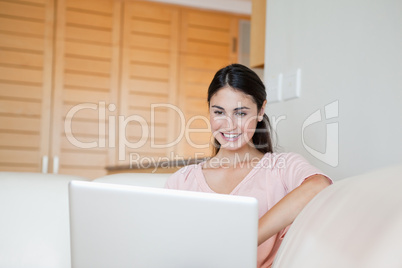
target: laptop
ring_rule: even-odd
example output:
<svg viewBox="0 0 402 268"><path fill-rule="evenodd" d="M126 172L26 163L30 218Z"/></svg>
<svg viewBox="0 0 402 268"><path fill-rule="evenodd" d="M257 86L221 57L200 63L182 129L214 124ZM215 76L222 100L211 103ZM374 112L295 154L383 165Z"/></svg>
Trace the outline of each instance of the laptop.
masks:
<svg viewBox="0 0 402 268"><path fill-rule="evenodd" d="M258 203L255 198L219 194L172 190L168 189L79 181L72 181L69 186L70 224L71 246L71 260L73 268L105 267L110 268L134 267L140 268L256 268L257 258Z"/></svg>

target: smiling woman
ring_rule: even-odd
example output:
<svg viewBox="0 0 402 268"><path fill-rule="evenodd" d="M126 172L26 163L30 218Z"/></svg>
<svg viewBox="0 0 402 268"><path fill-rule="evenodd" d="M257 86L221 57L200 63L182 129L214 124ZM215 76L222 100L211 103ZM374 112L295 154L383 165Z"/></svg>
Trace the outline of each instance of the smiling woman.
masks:
<svg viewBox="0 0 402 268"><path fill-rule="evenodd" d="M270 134L270 124L269 119L265 113L266 97L265 87L259 77L251 69L239 64L232 64L218 71L208 89L208 101L210 108L210 117L211 127L215 140L215 154L217 154L222 146L229 148L242 147L241 145L247 143L262 153L272 152L272 144ZM234 144L235 140L238 143ZM221 135L216 134L221 133Z"/></svg>
<svg viewBox="0 0 402 268"><path fill-rule="evenodd" d="M208 98L211 130L214 137L214 156L206 161L185 167L173 174L166 183L166 188L224 194L250 196L258 199L259 209L259 215L257 268L271 267L276 253L289 226L304 207L316 194L331 183L330 179L300 156L294 153L277 153L273 152L269 119L265 113L266 99L265 86L257 75L250 69L240 64L232 64L218 71L214 77L208 89Z"/></svg>

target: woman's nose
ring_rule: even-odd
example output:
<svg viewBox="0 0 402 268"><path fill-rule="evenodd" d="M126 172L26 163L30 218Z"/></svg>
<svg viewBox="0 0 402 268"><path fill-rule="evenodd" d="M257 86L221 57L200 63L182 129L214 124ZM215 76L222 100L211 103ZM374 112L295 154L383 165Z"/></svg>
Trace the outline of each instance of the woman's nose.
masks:
<svg viewBox="0 0 402 268"><path fill-rule="evenodd" d="M224 128L229 131L232 130L236 129L238 124L237 120L234 118L230 116L227 116L225 119L225 123Z"/></svg>

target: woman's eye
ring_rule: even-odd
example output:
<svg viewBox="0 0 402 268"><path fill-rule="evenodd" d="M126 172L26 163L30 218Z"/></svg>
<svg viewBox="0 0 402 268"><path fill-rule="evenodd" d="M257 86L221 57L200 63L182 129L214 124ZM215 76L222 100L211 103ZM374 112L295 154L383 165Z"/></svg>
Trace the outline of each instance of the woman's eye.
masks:
<svg viewBox="0 0 402 268"><path fill-rule="evenodd" d="M224 113L221 111L214 111L214 114L218 115L222 115Z"/></svg>
<svg viewBox="0 0 402 268"><path fill-rule="evenodd" d="M237 112L236 114L237 116L241 116L242 117L246 115L246 113L242 112Z"/></svg>

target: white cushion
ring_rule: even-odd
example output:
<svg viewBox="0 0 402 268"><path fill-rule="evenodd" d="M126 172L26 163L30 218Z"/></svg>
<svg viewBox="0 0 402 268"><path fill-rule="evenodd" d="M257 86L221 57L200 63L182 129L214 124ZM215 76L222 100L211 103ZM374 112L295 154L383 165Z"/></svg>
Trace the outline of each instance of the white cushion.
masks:
<svg viewBox="0 0 402 268"><path fill-rule="evenodd" d="M70 255L70 243L68 197L68 183L72 180L87 180L80 177L61 175L34 173L12 172L0 172L0 267L28 267L55 268L62 267L71 268Z"/></svg>
<svg viewBox="0 0 402 268"><path fill-rule="evenodd" d="M173 174L167 173L153 173L155 174L149 173L120 173L116 174L109 175L93 180L95 182L109 183L118 184L122 184L147 187L163 188L166 182L167 178L168 178Z"/></svg>
<svg viewBox="0 0 402 268"><path fill-rule="evenodd" d="M400 165L345 179L336 182L319 193L305 208L296 219L289 230L276 256L273 268L324 268L389 267L402 267L402 173L402 165Z"/></svg>

